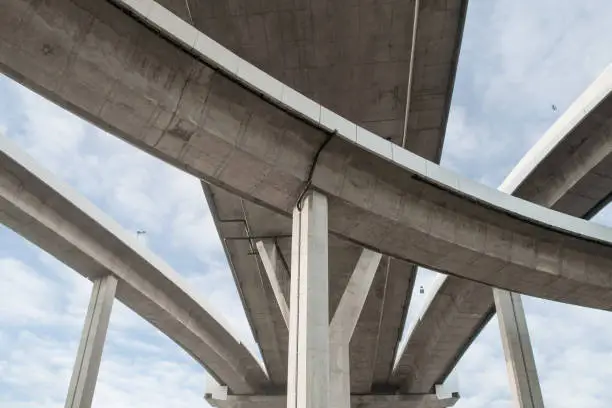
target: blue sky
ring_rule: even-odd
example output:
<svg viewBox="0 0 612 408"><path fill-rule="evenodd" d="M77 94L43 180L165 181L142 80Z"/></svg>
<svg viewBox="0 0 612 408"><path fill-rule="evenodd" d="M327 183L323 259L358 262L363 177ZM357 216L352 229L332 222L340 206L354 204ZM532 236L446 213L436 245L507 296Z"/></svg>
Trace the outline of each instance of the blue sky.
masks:
<svg viewBox="0 0 612 408"><path fill-rule="evenodd" d="M442 164L496 188L519 159L592 80L611 62L612 4L604 0L575 1L569 0L471 0ZM8 79L0 77L0 130L18 143L45 166L117 220L128 231L146 230L145 244L160 255L222 313L246 343L256 349L197 180L150 157L65 112ZM5 227L0 229L0 408L60 408L63 404L92 284ZM173 343L117 302L114 308L93 407L141 408L207 407L202 398L207 381L205 372ZM525 297L526 312L547 407L609 407L612 395L612 314ZM494 318L466 354L456 369L462 396L458 408L499 408L512 406L497 322ZM421 271L416 284L428 290L435 273ZM418 313L425 295L415 294L408 318ZM595 221L612 226L612 207L603 211Z"/></svg>

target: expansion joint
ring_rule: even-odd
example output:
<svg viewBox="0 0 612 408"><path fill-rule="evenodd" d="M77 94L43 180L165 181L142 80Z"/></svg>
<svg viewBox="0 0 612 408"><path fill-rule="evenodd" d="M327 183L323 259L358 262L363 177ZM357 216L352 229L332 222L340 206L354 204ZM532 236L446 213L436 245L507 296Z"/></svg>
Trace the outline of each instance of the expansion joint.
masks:
<svg viewBox="0 0 612 408"><path fill-rule="evenodd" d="M325 140L318 149L313 158L308 174L306 181L305 181L300 194L296 202L296 207L301 213L304 198L306 195L312 184L312 180L317 163L321 153L326 146L337 133L337 130L335 130L328 134Z"/></svg>

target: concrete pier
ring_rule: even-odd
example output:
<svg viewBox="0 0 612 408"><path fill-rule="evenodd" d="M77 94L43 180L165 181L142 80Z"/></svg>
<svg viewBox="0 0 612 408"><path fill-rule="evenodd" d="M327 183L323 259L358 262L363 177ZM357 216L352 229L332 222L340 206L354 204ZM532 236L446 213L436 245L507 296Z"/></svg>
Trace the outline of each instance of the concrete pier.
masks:
<svg viewBox="0 0 612 408"><path fill-rule="evenodd" d="M512 393L518 408L545 408L541 391L534 357L532 349L525 315L520 294L510 292L498 289L493 289L493 293L500 329L501 336Z"/></svg>
<svg viewBox="0 0 612 408"><path fill-rule="evenodd" d="M364 248L340 301L330 325L330 406L338 408L351 408L350 356L350 342L380 262L382 254Z"/></svg>
<svg viewBox="0 0 612 408"><path fill-rule="evenodd" d="M91 407L107 331L117 286L117 280L113 275L108 275L95 280L92 292L79 347L66 401L65 408L87 408Z"/></svg>
<svg viewBox="0 0 612 408"><path fill-rule="evenodd" d="M305 196L300 209L296 208L293 214L291 285L287 398L287 408L327 408L329 404L329 333L328 248L328 221L327 198L318 192L310 192Z"/></svg>

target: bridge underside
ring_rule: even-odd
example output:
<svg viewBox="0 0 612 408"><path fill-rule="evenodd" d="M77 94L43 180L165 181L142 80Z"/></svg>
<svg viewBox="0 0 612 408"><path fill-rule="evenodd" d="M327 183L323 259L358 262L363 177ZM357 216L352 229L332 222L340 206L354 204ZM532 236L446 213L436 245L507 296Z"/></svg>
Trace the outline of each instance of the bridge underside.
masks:
<svg viewBox="0 0 612 408"><path fill-rule="evenodd" d="M440 159L468 1L421 2L418 16L410 91L409 85L415 5L414 0L374 1L367 2L318 0L308 1L298 0L281 5L271 0L186 2L182 0L164 0L160 3L203 32L281 81L352 121L364 127L433 161ZM286 383L287 357L287 329L266 279L261 262L253 251L253 242L224 238L252 236L287 236L291 230L290 220L213 186L209 186L208 201L227 254L250 323L272 380L276 384ZM390 391L389 380L408 309L417 267L404 261L385 257L376 275L351 344L351 386L354 393L385 392ZM333 238L330 242L330 314L334 311L362 247ZM289 266L289 240L281 237L278 242ZM410 92L410 105L405 105ZM404 130L406 116L410 119Z"/></svg>
<svg viewBox="0 0 612 408"><path fill-rule="evenodd" d="M263 350L274 390L280 389L285 378L284 324L258 259L251 254L253 234L275 242L288 265L292 260L287 247L288 219L306 183L329 200L330 253L330 285L342 292L361 245L403 260L407 273L393 273L406 285L392 296L405 306L414 271L406 262L412 261L440 271L510 290L608 310L612 309L611 283L609 279L611 238L608 230L576 220L486 188L443 169L347 122L329 122L330 113L313 101L306 100L283 85L272 89L248 81L237 68L243 68L252 75L258 72L235 57L234 71L195 47L201 34L195 33L190 43L179 37L182 49L155 30L156 21L147 26L106 2L86 0L41 3L13 0L7 9L8 21L0 32L0 64L3 70L37 91L148 152L217 186L208 191L242 293L254 286L254 296L266 300L243 301ZM398 315L395 303L386 303L390 292L387 280L381 294L370 294L362 317L379 316L372 330L376 336L360 335L370 346L356 349L379 356L384 310L395 312L389 341L396 345L405 307ZM388 355L380 367L374 358L360 356L367 363L353 376L364 388L386 393L375 385L387 383L393 353L384 347ZM310 172L313 158L333 130L340 130L321 156L316 171ZM248 381L243 393L251 394L270 385L263 381ZM329 310L333 311L340 295L332 293ZM267 84L278 85L272 79L258 74ZM248 276L236 266L257 272ZM418 90L416 75L412 90Z"/></svg>
<svg viewBox="0 0 612 408"><path fill-rule="evenodd" d="M452 406L457 402L459 396L454 396L444 399L439 399L434 395L353 395L351 398L351 408L444 408ZM219 399L207 394L205 398L208 403L214 407L221 408L286 408L286 397L282 396L247 396L243 397L235 396Z"/></svg>

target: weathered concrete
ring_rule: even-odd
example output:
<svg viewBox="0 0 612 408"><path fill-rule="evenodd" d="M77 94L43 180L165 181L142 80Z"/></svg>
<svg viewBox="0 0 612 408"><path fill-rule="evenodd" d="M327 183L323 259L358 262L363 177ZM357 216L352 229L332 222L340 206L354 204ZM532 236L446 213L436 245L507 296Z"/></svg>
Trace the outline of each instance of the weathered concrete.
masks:
<svg viewBox="0 0 612 408"><path fill-rule="evenodd" d="M264 267L264 269L269 279L276 301L287 326L289 325L289 310L288 303L290 282L289 277L285 275L284 271L280 271L277 249L275 242L266 242L259 240L256 244L257 250Z"/></svg>
<svg viewBox="0 0 612 408"><path fill-rule="evenodd" d="M281 2L269 0L256 1L240 0L229 2L223 0L191 1L189 9L185 0L160 0L161 4L204 33L277 79L341 115L375 133L401 144L406 112L410 119L408 124L407 147L425 157L439 160L447 120L468 0L421 1L418 14L419 26L415 40L413 66L410 70L415 0L374 0L365 2L316 0ZM405 109L409 71L412 75L409 112Z"/></svg>
<svg viewBox="0 0 612 408"><path fill-rule="evenodd" d="M382 253L433 269L509 290L600 309L612 309L612 283L609 278L612 234L608 228L560 214L499 192L463 178L394 145L341 118L218 47L200 33L177 26L173 16L159 9L146 21L225 74L212 69L107 3L80 0L76 3L43 4L29 14L19 14L20 0L12 0L5 9L10 19L29 15L26 25L13 24L1 32L4 46L13 52L0 52L2 68L28 85L149 152L196 175L288 216L309 174L312 159L329 133L336 129L337 134L320 155L311 182L312 188L328 195L330 232ZM50 63L22 66L24 55L40 55L40 40L57 47L72 49L71 60L55 60L60 54L47 55ZM69 91L71 86L83 85L87 80L87 98ZM141 66L126 52L148 57ZM70 36L67 27L83 27L84 31ZM114 53L99 58L110 43ZM19 41L25 28L31 41ZM103 108L94 109L97 100Z"/></svg>
<svg viewBox="0 0 612 408"><path fill-rule="evenodd" d="M357 263L332 319L330 325L330 405L339 408L350 408L351 404L350 357L350 350L349 345L375 275L379 266L382 255L372 251L364 249Z"/></svg>
<svg viewBox="0 0 612 408"><path fill-rule="evenodd" d="M243 239L253 235L253 230L258 231L258 235L271 236L281 233L291 236L291 219L257 206L215 186L202 183L203 190L229 262L233 277L255 340L259 347L271 381L276 387L285 388L287 379L288 339L288 329L276 301L268 278L258 257L251 255L255 250L255 240ZM277 240L282 252L289 265L290 259L290 239ZM261 210L269 217L261 217ZM263 225L271 229L262 229ZM242 239L230 239L237 236Z"/></svg>
<svg viewBox="0 0 612 408"><path fill-rule="evenodd" d="M330 330L337 332L343 337L343 341L348 343L352 336L371 286L372 281L380 263L382 255L368 249L364 249L361 254L332 319L330 325Z"/></svg>
<svg viewBox="0 0 612 408"><path fill-rule="evenodd" d="M501 190L578 217L591 217L607 202L612 191L612 139L610 131L612 127L612 69L608 67L568 109L525 156L500 187ZM409 339L396 368L394 382L401 384L405 391L416 392L431 390L434 385L444 380L466 349L495 312L492 291L487 287L450 276L442 280L439 291L409 335Z"/></svg>
<svg viewBox="0 0 612 408"><path fill-rule="evenodd" d="M328 408L330 401L329 361L330 353L329 331L328 250L328 212L327 197L317 192L308 192L294 211L293 220L291 282L291 301L289 335L289 354L287 392L287 408Z"/></svg>
<svg viewBox="0 0 612 408"><path fill-rule="evenodd" d="M441 2L407 0L355 2L318 0L278 3L271 1L221 1L194 2L190 8L184 0L162 0L160 3L203 32L273 76L338 113L397 144L402 144L405 129L405 147L432 161L439 161L449 109L467 5L467 1L456 0ZM402 261L385 259L377 274L372 293L368 298L351 347L352 387L359 394L384 386L390 374L409 304L416 268ZM240 288L244 303L253 314L249 319L272 378L281 378L286 369L275 355L279 350L273 346L286 337L281 329L267 330L277 317L257 312L257 295L266 289L252 284ZM330 258L331 299L343 292L344 276L352 271L341 267L355 263L359 253L358 248L343 250L343 254L355 253L354 257L337 264ZM273 212L258 211L263 230L257 229L252 221L249 229L253 235L266 235L276 217ZM241 275L258 276L251 259L233 259L234 264L252 266L248 271L236 270L237 284L247 279ZM216 202L214 208L224 208L241 198L224 196L227 201ZM419 28L413 36L414 8L418 7ZM248 251L231 250L231 256L247 258ZM274 305L264 305L260 309L270 309ZM220 227L221 234L230 227ZM405 115L411 118L405 123Z"/></svg>
<svg viewBox="0 0 612 408"><path fill-rule="evenodd" d="M351 395L351 408L444 408L454 406L458 399L457 395L441 401L435 394L417 395L392 395L379 394L375 395ZM208 393L205 400L214 407L223 408L282 408L286 407L286 396L268 396L264 395L244 396L228 396L225 398L216 398Z"/></svg>
<svg viewBox="0 0 612 408"><path fill-rule="evenodd" d="M290 239L291 231L291 219L243 199L218 187L202 184L224 246L228 249L228 258L249 319L253 321L253 333L260 347L271 378L275 384L286 385L286 372L288 332L275 299L262 265L258 265L256 257L248 254L252 252L248 239L235 240L231 237L264 236L277 238L278 254L283 264L282 272L291 261ZM414 267L404 261L383 257L373 282L350 345L351 377L351 386L354 392L369 393L374 380L374 387L384 390L393 362L394 351L401 336L402 323L414 281ZM358 245L330 236L329 247L329 265L330 317L334 314L362 250Z"/></svg>
<svg viewBox="0 0 612 408"><path fill-rule="evenodd" d="M513 396L518 408L545 408L539 382L535 361L530 341L526 319L520 295L499 289L493 289L494 300L499 323L503 347Z"/></svg>
<svg viewBox="0 0 612 408"><path fill-rule="evenodd" d="M117 286L117 280L112 274L95 279L81 338L65 404L65 408L91 408L104 346Z"/></svg>
<svg viewBox="0 0 612 408"><path fill-rule="evenodd" d="M118 281L116 295L118 299L173 340L208 370L217 381L228 386L235 394L251 394L269 388L268 377L252 354L229 330L229 326L204 302L188 289L174 270L138 243L136 237L129 234L77 193L45 171L4 137L0 137L0 222L4 224L52 255L85 277L93 281L112 274Z"/></svg>

